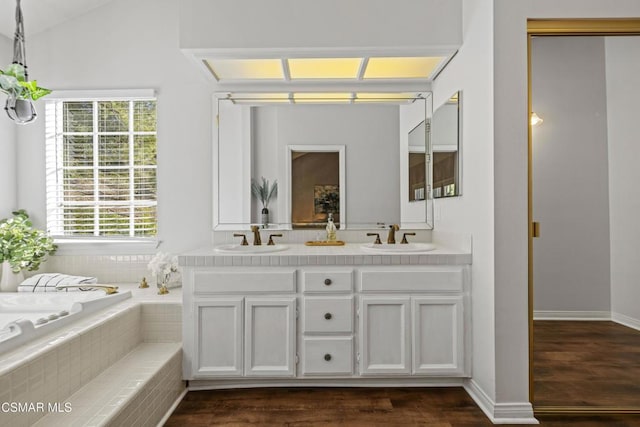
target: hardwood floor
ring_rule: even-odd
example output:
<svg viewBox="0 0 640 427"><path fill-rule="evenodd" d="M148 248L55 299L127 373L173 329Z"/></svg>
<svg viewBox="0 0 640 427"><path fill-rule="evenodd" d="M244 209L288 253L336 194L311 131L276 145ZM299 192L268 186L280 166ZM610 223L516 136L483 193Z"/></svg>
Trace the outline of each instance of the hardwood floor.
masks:
<svg viewBox="0 0 640 427"><path fill-rule="evenodd" d="M534 321L534 402L536 406L631 406L640 407L640 331L609 321Z"/></svg>
<svg viewBox="0 0 640 427"><path fill-rule="evenodd" d="M492 424L462 388L294 388L275 388L271 389L243 389L189 392L168 421L166 426L250 425L322 426L329 425L377 426L398 425L429 425L437 427L454 426L488 426Z"/></svg>
<svg viewBox="0 0 640 427"><path fill-rule="evenodd" d="M334 425L357 426L422 426L445 427L480 427L493 425L462 388L272 388L257 389L242 389L189 392L167 422L165 427L197 427L221 425L280 426L321 426ZM640 427L640 417L546 417L540 424L545 427Z"/></svg>
<svg viewBox="0 0 640 427"><path fill-rule="evenodd" d="M263 388L189 392L165 425L170 426L261 425L312 426L340 425L359 426L392 426L479 427L493 425L462 388ZM534 321L534 349L535 405L570 406L640 406L640 332L612 322L596 322ZM543 427L640 427L640 415L635 416L600 416L584 417L550 416L538 417Z"/></svg>

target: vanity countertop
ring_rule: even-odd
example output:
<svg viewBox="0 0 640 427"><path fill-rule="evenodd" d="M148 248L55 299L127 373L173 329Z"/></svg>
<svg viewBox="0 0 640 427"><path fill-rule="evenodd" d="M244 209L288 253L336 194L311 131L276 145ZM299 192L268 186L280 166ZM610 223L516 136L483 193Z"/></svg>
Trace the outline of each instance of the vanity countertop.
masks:
<svg viewBox="0 0 640 427"><path fill-rule="evenodd" d="M258 253L225 253L217 252L214 246L184 253L179 256L179 264L186 267L213 266L219 267L228 266L300 266L345 265L463 265L472 263L472 256L471 251L451 248L437 244L435 249L427 252L393 253L384 252L378 253L372 253L362 249L362 243L348 243L343 246L306 246L302 244L286 244L288 249L276 252Z"/></svg>

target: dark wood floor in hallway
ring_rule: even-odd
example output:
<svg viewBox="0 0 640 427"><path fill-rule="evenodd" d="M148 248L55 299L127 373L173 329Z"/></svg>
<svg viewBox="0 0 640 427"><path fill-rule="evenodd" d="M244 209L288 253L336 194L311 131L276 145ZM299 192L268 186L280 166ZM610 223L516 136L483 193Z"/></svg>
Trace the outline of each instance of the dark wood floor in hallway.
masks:
<svg viewBox="0 0 640 427"><path fill-rule="evenodd" d="M493 425L462 388L298 388L294 389L280 388L274 389L264 388L260 389L243 389L189 392L165 425L167 427L196 427L222 425L247 426L421 426L446 427L480 427ZM640 417L590 417L580 418L552 417L541 421L544 427L640 427Z"/></svg>
<svg viewBox="0 0 640 427"><path fill-rule="evenodd" d="M609 321L534 321L534 401L537 406L631 406L640 407L640 331Z"/></svg>

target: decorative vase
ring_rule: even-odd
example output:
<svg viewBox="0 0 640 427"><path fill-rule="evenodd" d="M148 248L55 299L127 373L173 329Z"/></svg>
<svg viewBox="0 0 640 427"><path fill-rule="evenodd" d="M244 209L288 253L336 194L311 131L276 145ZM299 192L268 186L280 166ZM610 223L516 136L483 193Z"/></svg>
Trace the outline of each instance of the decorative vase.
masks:
<svg viewBox="0 0 640 427"><path fill-rule="evenodd" d="M262 214L262 227L264 228L268 228L269 220L269 212L268 208L264 207L261 212Z"/></svg>
<svg viewBox="0 0 640 427"><path fill-rule="evenodd" d="M0 278L0 292L16 292L19 284L24 280L24 276L22 272L14 273L11 269L11 267L8 261L4 261L2 264L2 270Z"/></svg>

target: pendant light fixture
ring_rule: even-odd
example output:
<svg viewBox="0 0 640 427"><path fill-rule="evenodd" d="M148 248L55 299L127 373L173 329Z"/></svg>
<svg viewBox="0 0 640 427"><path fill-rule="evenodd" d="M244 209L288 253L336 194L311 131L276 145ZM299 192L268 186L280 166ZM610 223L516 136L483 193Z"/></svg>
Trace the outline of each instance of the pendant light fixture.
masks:
<svg viewBox="0 0 640 427"><path fill-rule="evenodd" d="M50 90L38 87L36 81L29 81L26 60L24 29L22 10L21 11L20 0L16 0L16 29L14 37L14 42L13 63L4 71L0 70L0 89L7 94L7 98L5 106L5 110L10 118L18 124L27 124L32 122L38 117L34 106L33 101L50 93Z"/></svg>

